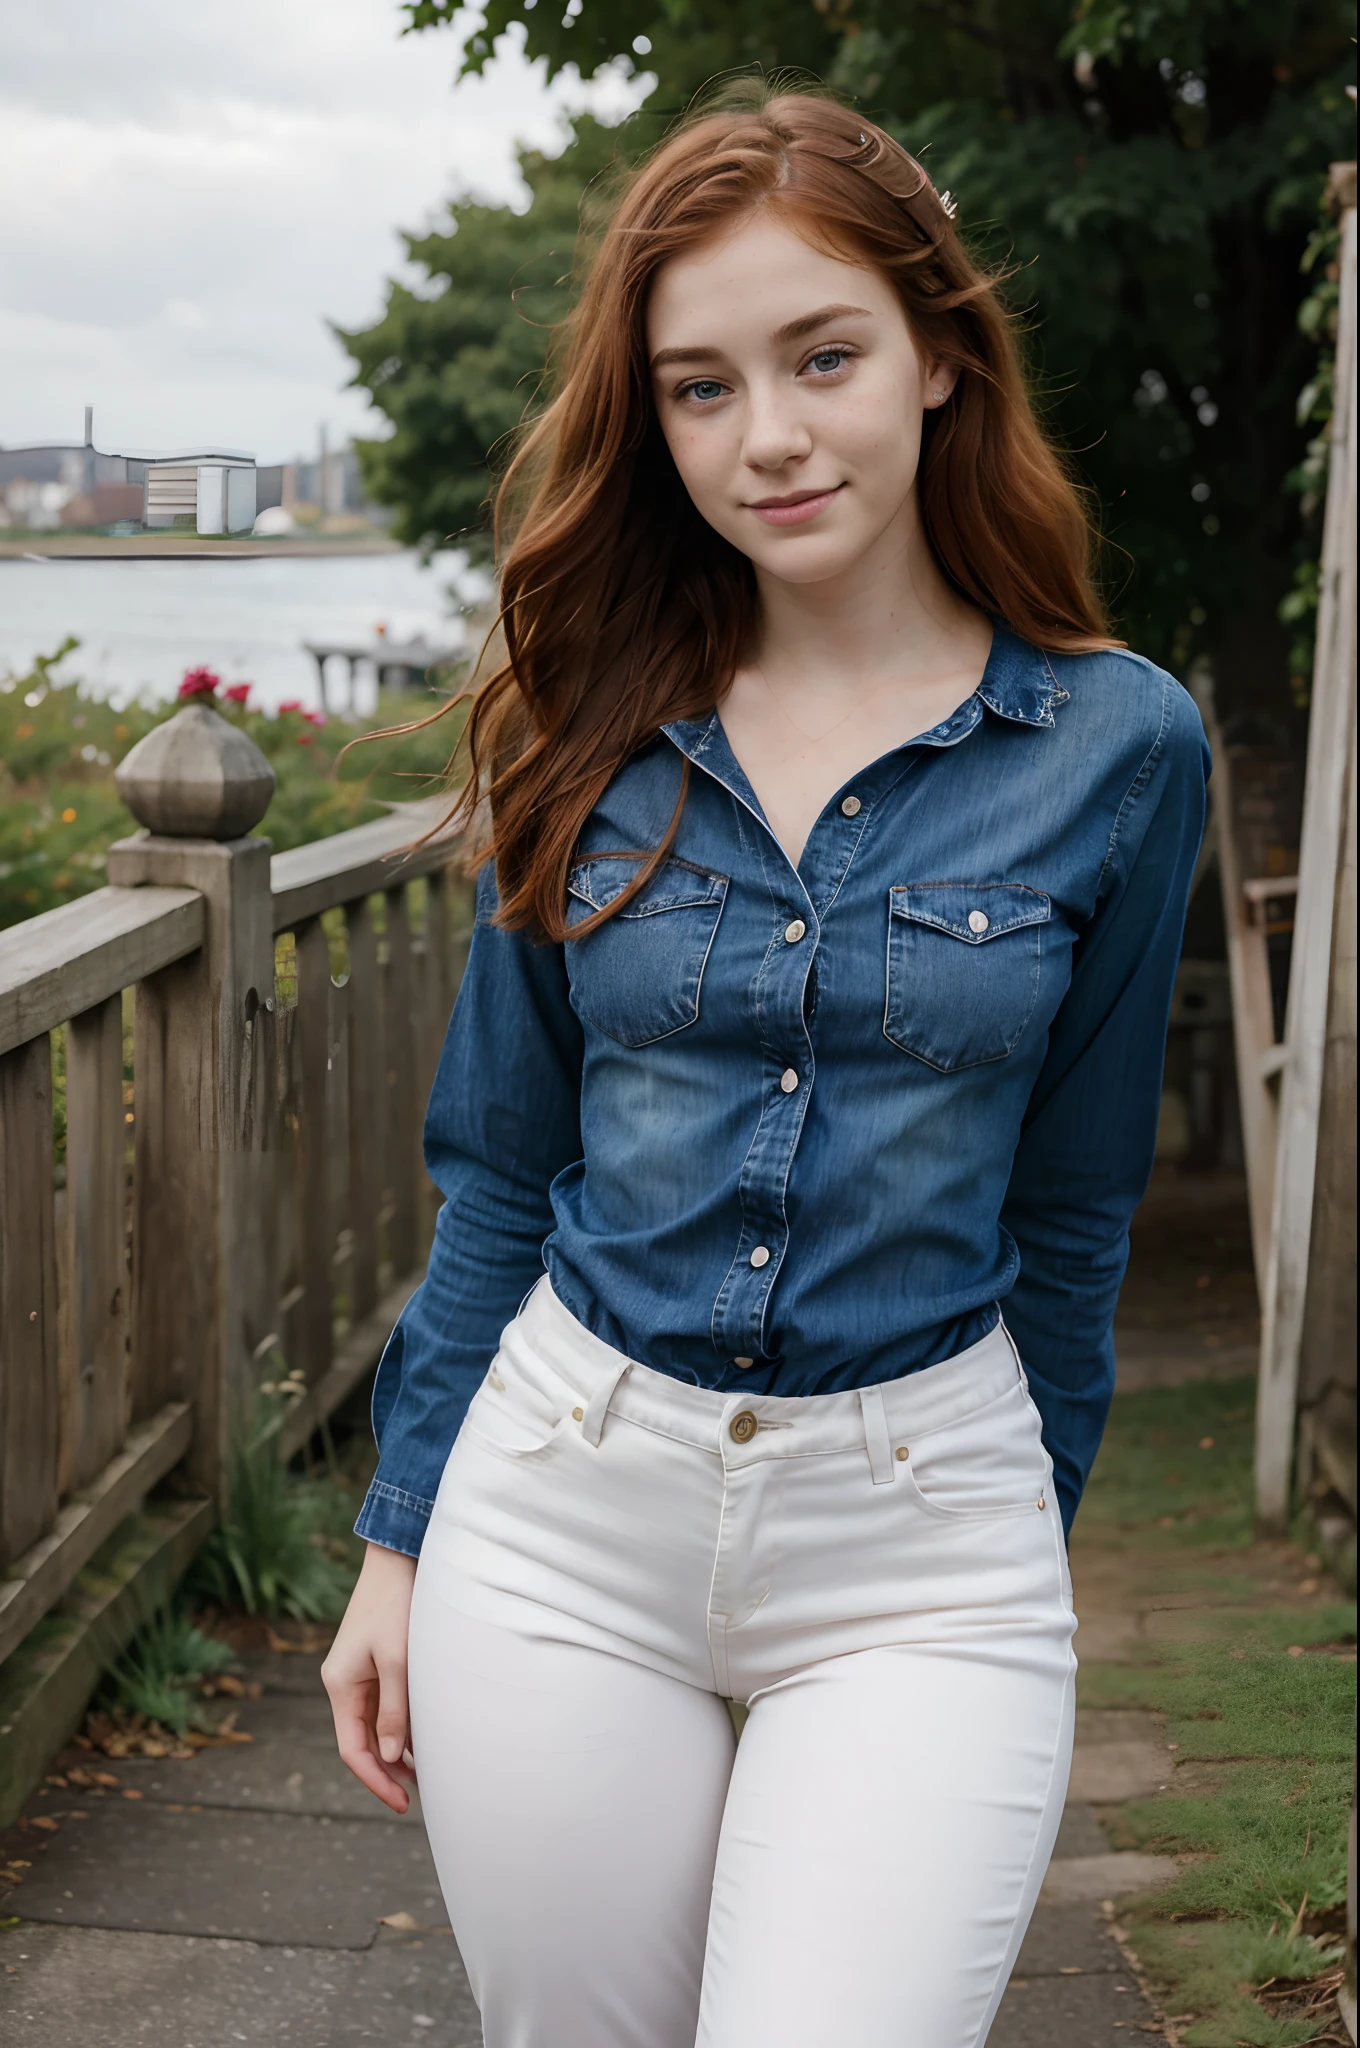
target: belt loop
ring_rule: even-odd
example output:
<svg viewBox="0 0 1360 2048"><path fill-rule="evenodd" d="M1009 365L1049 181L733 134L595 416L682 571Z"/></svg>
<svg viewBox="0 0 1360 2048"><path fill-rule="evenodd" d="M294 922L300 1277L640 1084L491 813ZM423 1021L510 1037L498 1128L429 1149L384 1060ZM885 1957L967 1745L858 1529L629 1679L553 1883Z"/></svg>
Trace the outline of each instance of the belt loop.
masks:
<svg viewBox="0 0 1360 2048"><path fill-rule="evenodd" d="M874 1385L859 1389L866 1444L872 1481L876 1486L896 1479L882 1387Z"/></svg>
<svg viewBox="0 0 1360 2048"><path fill-rule="evenodd" d="M619 1384L631 1367L632 1361L622 1357L603 1376L590 1396L585 1408L581 1431L584 1440L596 1448L600 1444L605 1418Z"/></svg>

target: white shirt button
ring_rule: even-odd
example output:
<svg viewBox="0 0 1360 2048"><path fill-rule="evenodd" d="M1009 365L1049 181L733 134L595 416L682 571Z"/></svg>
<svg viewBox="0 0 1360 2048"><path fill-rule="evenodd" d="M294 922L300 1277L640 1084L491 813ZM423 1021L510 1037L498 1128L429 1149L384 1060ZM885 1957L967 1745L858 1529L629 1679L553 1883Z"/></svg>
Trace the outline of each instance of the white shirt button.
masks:
<svg viewBox="0 0 1360 2048"><path fill-rule="evenodd" d="M980 910L975 909L969 913L967 922L971 931L976 934L982 934L988 930L990 921L986 914Z"/></svg>
<svg viewBox="0 0 1360 2048"><path fill-rule="evenodd" d="M794 944L798 942L805 936L807 928L803 920L795 918L785 927L784 936L787 943Z"/></svg>
<svg viewBox="0 0 1360 2048"><path fill-rule="evenodd" d="M783 1093L790 1094L799 1087L799 1077L795 1069L790 1068L784 1071L780 1079L780 1088Z"/></svg>
<svg viewBox="0 0 1360 2048"><path fill-rule="evenodd" d="M853 818L859 813L862 807L861 800L853 794L843 799L840 807L842 812L846 817Z"/></svg>
<svg viewBox="0 0 1360 2048"><path fill-rule="evenodd" d="M752 1267L758 1269L762 1268L769 1263L771 1255L769 1248L763 1245L757 1245L750 1253L749 1262Z"/></svg>
<svg viewBox="0 0 1360 2048"><path fill-rule="evenodd" d="M744 1371L752 1368L754 1364L753 1358L749 1357L736 1357L733 1364L739 1369Z"/></svg>

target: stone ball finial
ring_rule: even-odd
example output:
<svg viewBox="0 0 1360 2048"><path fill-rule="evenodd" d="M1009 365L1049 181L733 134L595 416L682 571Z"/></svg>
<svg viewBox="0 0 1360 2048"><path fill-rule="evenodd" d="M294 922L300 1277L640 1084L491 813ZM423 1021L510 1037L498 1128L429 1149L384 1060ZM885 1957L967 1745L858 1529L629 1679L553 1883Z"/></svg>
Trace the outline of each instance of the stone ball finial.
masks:
<svg viewBox="0 0 1360 2048"><path fill-rule="evenodd" d="M214 710L202 704L187 706L148 734L131 749L114 772L118 794L139 823L158 836L220 840L240 838L263 818L274 792L276 778L270 763L252 739Z"/></svg>

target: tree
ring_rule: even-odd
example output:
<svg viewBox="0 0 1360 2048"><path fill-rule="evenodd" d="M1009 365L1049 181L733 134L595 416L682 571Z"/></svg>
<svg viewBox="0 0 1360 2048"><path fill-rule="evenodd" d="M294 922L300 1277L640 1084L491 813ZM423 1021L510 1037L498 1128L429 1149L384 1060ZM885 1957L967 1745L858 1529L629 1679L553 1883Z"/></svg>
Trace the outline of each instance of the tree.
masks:
<svg viewBox="0 0 1360 2048"><path fill-rule="evenodd" d="M408 242L435 287L428 297L393 287L383 321L346 339L363 383L395 429L367 452L370 488L398 508L405 537L423 539L467 525L486 490L486 451L517 422L536 391L545 334L525 322L527 277L536 319L552 319L567 303L566 261L575 200L612 150L625 159L651 144L708 78L732 70L797 66L829 80L911 148L960 202L959 224L982 253L1011 267L1011 301L1023 311L1049 421L1097 492L1110 545L1109 578L1121 628L1140 649L1179 668L1208 647L1234 699L1279 704L1286 643L1276 616L1302 550L1298 502L1284 483L1305 452L1294 403L1313 366L1295 317L1306 286L1299 272L1329 160L1354 150L1345 82L1353 70L1351 7L1333 0L1081 0L815 0L567 0L487 0L484 23L464 45L463 72L482 71L513 25L552 76L574 63L584 77L621 60L658 78L640 113L611 136L583 119L560 158L523 158L534 201L527 215L455 202L448 233ZM452 22L455 0L408 0L409 32Z"/></svg>

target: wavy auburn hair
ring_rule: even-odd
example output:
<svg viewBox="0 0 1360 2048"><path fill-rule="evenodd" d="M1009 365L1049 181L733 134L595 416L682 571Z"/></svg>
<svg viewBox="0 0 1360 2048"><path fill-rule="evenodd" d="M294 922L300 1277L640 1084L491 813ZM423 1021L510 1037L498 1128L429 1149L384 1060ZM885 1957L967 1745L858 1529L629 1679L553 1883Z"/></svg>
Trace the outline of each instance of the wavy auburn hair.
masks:
<svg viewBox="0 0 1360 2048"><path fill-rule="evenodd" d="M453 816L467 822L485 797L491 830L480 857L495 859L501 924L564 938L567 876L583 826L612 776L670 720L703 714L721 700L753 636L758 600L750 561L702 520L681 483L655 415L644 332L649 288L663 263L761 211L833 254L877 269L898 292L915 345L926 359L958 365L961 374L946 406L926 416L917 488L926 532L943 571L967 600L1002 617L1025 640L1065 652L1112 644L1092 577L1093 537L1079 492L1035 418L998 281L966 253L947 207L918 163L884 132L829 98L798 93L759 98L704 113L679 129L630 178L589 267L577 305L560 336L554 398L527 433L495 497L506 659L474 697L465 732L471 768ZM610 909L572 928L579 937L633 896L665 858L680 820L689 762L669 830Z"/></svg>

